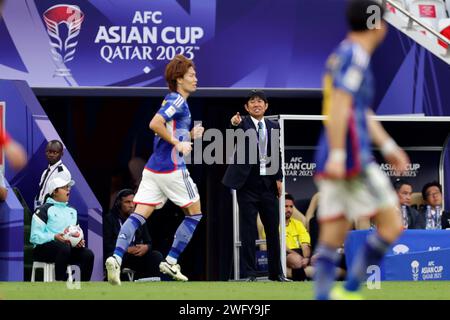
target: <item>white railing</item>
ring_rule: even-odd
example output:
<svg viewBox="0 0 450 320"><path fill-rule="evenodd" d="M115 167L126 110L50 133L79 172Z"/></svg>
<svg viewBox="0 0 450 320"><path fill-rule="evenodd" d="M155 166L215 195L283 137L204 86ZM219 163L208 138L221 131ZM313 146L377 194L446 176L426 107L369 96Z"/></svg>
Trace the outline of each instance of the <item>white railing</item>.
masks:
<svg viewBox="0 0 450 320"><path fill-rule="evenodd" d="M408 23L405 29L409 31L415 30L412 24L416 23L438 39L447 44L447 48L445 52L442 56L450 59L450 40L426 24L422 22L416 17L414 16L407 10L391 0L382 0L384 6L388 11L386 4L387 3L393 7L404 15L408 18Z"/></svg>

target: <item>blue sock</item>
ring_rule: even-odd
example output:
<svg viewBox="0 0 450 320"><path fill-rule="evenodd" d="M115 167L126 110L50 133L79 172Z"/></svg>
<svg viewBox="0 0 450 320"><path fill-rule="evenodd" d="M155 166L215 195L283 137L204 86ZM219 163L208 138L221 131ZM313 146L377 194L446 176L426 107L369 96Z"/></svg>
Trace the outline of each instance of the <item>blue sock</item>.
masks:
<svg viewBox="0 0 450 320"><path fill-rule="evenodd" d="M315 295L317 300L328 300L330 291L336 276L336 266L341 256L336 249L320 243L316 250L317 258L315 265L314 286L315 284Z"/></svg>
<svg viewBox="0 0 450 320"><path fill-rule="evenodd" d="M174 264L176 263L179 256L182 253L192 237L193 233L202 217L202 213L190 216L186 216L185 218L178 228L175 234L174 241L166 259L169 263Z"/></svg>
<svg viewBox="0 0 450 320"><path fill-rule="evenodd" d="M132 213L121 227L117 240L114 255L117 259L120 265L123 255L125 254L134 235L136 230L146 222L146 219L141 215L134 213Z"/></svg>
<svg viewBox="0 0 450 320"><path fill-rule="evenodd" d="M378 233L374 232L367 237L366 241L355 257L347 277L347 280L344 286L346 290L351 291L358 291L361 281L363 281L367 275L367 267L371 265L375 265L379 263L382 259L384 255L390 244L379 236Z"/></svg>

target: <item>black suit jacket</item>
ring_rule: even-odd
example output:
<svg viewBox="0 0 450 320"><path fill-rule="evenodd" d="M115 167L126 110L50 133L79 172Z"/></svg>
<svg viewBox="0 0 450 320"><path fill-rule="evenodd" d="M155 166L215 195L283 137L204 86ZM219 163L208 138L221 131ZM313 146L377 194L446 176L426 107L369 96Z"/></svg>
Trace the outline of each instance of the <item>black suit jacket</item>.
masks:
<svg viewBox="0 0 450 320"><path fill-rule="evenodd" d="M245 146L237 146L236 150L241 151L245 149L245 164L237 164L237 159L238 155L235 151L234 156L234 163L229 165L226 171L222 181L224 185L233 189L238 190L244 186L252 170L257 170L259 173L259 156L256 154L257 164L251 164L249 157L250 144L249 139L245 139ZM278 123L267 119L264 119L267 132L267 154L270 159L272 156L271 152L272 148L272 133L274 129L279 129L280 128ZM278 148L277 156L278 158L278 168L275 174L264 176L264 179L270 183L276 184L276 180L282 180L282 166L280 149ZM239 126L233 126L234 129L241 129L247 132L247 130L253 130L256 138L257 136L257 130L250 116L244 116ZM269 167L272 163L267 163ZM258 150L257 145L255 150Z"/></svg>
<svg viewBox="0 0 450 320"><path fill-rule="evenodd" d="M425 229L426 227L426 206L420 206L418 216L416 220L416 225L415 229ZM442 211L441 219L441 223L442 229L445 229L450 228L450 211Z"/></svg>
<svg viewBox="0 0 450 320"><path fill-rule="evenodd" d="M407 213L409 222L408 229L422 229L421 224L422 223L421 221L420 214L415 208L408 206L406 206Z"/></svg>
<svg viewBox="0 0 450 320"><path fill-rule="evenodd" d="M450 228L450 211L443 211L442 214L442 229L446 229Z"/></svg>
<svg viewBox="0 0 450 320"><path fill-rule="evenodd" d="M119 234L121 227L119 220L120 216L117 210L112 209L110 213L103 217L103 239L104 259L105 259L113 254L115 249L117 238ZM151 245L151 238L146 223L136 230L134 244L147 244L150 246L149 250L152 250Z"/></svg>

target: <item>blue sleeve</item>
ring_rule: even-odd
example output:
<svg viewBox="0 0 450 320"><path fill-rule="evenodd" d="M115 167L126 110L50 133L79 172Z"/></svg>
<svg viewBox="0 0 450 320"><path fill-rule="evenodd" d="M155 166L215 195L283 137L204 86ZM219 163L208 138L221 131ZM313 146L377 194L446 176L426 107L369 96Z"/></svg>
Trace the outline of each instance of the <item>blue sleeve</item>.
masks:
<svg viewBox="0 0 450 320"><path fill-rule="evenodd" d="M335 69L332 70L333 76L333 84L334 88L343 90L353 95L358 92L364 79L364 75L366 71L368 64L368 58L367 54L363 53L359 50L353 47L342 52L337 56L338 61L335 65Z"/></svg>
<svg viewBox="0 0 450 320"><path fill-rule="evenodd" d="M182 113L183 102L183 98L179 95L178 96L172 97L173 96L168 97L163 101L162 105L159 110L158 113L159 114L168 122L175 118L177 114Z"/></svg>
<svg viewBox="0 0 450 320"><path fill-rule="evenodd" d="M47 221L46 216L47 218L47 213L37 211L35 214L33 214L31 225L30 242L34 245L38 245L46 243L54 240L55 233L50 232L47 228Z"/></svg>

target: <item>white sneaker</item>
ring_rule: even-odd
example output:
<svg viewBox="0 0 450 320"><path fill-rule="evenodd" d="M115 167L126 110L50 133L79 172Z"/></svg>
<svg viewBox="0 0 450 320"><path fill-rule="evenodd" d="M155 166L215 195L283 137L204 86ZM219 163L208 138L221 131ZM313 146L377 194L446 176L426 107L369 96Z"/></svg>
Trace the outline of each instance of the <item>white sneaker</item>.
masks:
<svg viewBox="0 0 450 320"><path fill-rule="evenodd" d="M105 263L107 271L108 280L110 284L115 285L121 285L120 274L120 266L116 259L115 260L114 256L109 256L111 257L108 257Z"/></svg>
<svg viewBox="0 0 450 320"><path fill-rule="evenodd" d="M175 280L180 281L188 281L187 277L181 273L179 264L173 264L175 265L170 264L166 261L162 261L159 266L160 272L161 272L170 276Z"/></svg>

